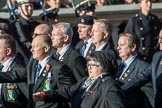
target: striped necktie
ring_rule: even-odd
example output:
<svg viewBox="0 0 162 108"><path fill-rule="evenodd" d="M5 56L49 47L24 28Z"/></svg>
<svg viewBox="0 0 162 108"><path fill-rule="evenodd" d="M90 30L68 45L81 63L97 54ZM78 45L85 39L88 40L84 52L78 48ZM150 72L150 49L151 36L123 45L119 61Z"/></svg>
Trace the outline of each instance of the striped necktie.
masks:
<svg viewBox="0 0 162 108"><path fill-rule="evenodd" d="M84 41L84 42L83 46L81 50L81 54L84 58L84 55L88 42Z"/></svg>
<svg viewBox="0 0 162 108"><path fill-rule="evenodd" d="M41 68L42 68L40 64L38 64L37 67L35 77L35 83L36 83L40 73Z"/></svg>

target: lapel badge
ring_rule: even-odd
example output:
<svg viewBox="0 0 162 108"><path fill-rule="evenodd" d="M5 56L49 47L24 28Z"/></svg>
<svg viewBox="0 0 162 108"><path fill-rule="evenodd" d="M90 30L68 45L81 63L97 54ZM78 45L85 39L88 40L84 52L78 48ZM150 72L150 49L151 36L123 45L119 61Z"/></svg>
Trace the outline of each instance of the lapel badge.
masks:
<svg viewBox="0 0 162 108"><path fill-rule="evenodd" d="M65 57L61 57L59 60L59 61L63 62L64 58Z"/></svg>
<svg viewBox="0 0 162 108"><path fill-rule="evenodd" d="M128 74L127 71L124 75L125 79L128 75Z"/></svg>
<svg viewBox="0 0 162 108"><path fill-rule="evenodd" d="M105 82L105 79L102 79L102 82Z"/></svg>
<svg viewBox="0 0 162 108"><path fill-rule="evenodd" d="M121 80L125 80L124 76L123 78L122 76Z"/></svg>
<svg viewBox="0 0 162 108"><path fill-rule="evenodd" d="M88 92L90 95L93 94L94 91L93 90L89 90Z"/></svg>
<svg viewBox="0 0 162 108"><path fill-rule="evenodd" d="M47 74L51 68L51 65L47 64L46 63L45 71L44 69L43 76L47 76Z"/></svg>
<svg viewBox="0 0 162 108"><path fill-rule="evenodd" d="M160 62L160 65L162 65L162 59Z"/></svg>

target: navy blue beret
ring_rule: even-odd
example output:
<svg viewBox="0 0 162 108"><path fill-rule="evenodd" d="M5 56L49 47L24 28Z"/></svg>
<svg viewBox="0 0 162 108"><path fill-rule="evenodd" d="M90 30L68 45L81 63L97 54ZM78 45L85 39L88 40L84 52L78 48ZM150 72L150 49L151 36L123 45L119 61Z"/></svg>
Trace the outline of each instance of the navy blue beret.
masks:
<svg viewBox="0 0 162 108"><path fill-rule="evenodd" d="M77 24L82 24L89 25L93 25L94 21L94 17L92 16L86 15L82 15L84 16L80 16L77 20Z"/></svg>

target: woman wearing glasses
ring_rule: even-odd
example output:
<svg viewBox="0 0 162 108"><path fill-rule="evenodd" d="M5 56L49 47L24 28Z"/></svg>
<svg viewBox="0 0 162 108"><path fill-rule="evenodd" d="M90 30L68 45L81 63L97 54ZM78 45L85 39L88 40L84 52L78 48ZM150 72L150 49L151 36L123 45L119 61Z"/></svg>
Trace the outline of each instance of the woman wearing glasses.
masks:
<svg viewBox="0 0 162 108"><path fill-rule="evenodd" d="M124 107L123 98L122 92L121 92L116 83L111 77L111 72L112 74L115 69L114 66L115 61L113 61L112 57L107 54L108 53L96 51L91 54L86 58L87 62L87 65L89 76L88 78L84 78L79 82L73 86L66 88L59 89L51 91L45 92L38 92L33 94L33 97L34 101L43 101L47 102L52 101L71 101L71 108L122 108Z"/></svg>

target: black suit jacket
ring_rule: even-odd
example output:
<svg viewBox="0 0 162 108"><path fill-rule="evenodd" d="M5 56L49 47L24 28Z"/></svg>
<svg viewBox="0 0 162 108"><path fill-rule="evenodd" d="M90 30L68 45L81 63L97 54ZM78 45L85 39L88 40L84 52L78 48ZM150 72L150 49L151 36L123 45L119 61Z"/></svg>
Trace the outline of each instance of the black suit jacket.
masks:
<svg viewBox="0 0 162 108"><path fill-rule="evenodd" d="M136 88L137 89L132 89L132 90L128 92L129 91L125 91L126 99L126 108L144 108L145 106L145 94L146 94L151 102L153 101L153 91L152 86L150 87L147 86L142 88L143 92L142 92L140 87ZM124 73L119 80L123 85L125 84L134 77L140 72L146 69L149 65L148 63L141 60L137 58L130 64L130 65L126 71ZM146 89L147 87L147 91ZM151 95L150 93L151 91Z"/></svg>
<svg viewBox="0 0 162 108"><path fill-rule="evenodd" d="M84 40L80 40L82 41L79 41L77 45L75 47L76 50L80 53L82 49L84 42ZM85 57L86 59L87 55L88 55L92 53L95 49L95 45L93 44L91 44L89 48Z"/></svg>
<svg viewBox="0 0 162 108"><path fill-rule="evenodd" d="M88 73L86 71L86 62L85 58L80 55L74 48L70 47L68 49L60 60L61 62L68 66L73 73L73 75L75 82L79 81L81 78L87 76ZM57 59L56 53L53 53L54 57L56 57Z"/></svg>
<svg viewBox="0 0 162 108"><path fill-rule="evenodd" d="M84 78L79 82L73 86L59 89L55 91L47 92L46 95L47 96L45 101L52 101L67 100L71 100L72 106L71 108L124 108L124 102L123 98L124 98L122 93L115 81L108 75L102 75L104 76L100 77L95 81L87 92L84 91L86 90L82 87L84 83L87 78Z"/></svg>
<svg viewBox="0 0 162 108"><path fill-rule="evenodd" d="M15 100L11 101L7 100L7 86L9 83L7 84L8 83L3 83L2 86L1 90L1 94L2 102L5 108L27 108L28 102L28 94L27 87L27 83L10 83L11 84L15 86L13 90L14 92ZM22 63L18 61L20 60L15 59L9 67L9 69L14 69L18 67L21 68L26 68L21 64Z"/></svg>
<svg viewBox="0 0 162 108"><path fill-rule="evenodd" d="M34 84L35 71L38 61L34 59L32 59L27 67L27 69L25 69L21 67L15 66L15 68L8 72L0 72L0 82L23 82L27 80L29 97L29 108L64 108L64 107L67 108L68 106L62 101L55 103L51 102L49 103L45 103L39 102L35 104L33 101L32 96L33 93L36 92L41 91L43 90L42 86L43 82L47 79L43 76L43 72L38 79L36 84ZM74 81L73 80L72 73L66 65L64 65L57 60L52 57L51 58L48 63L51 67L50 72L52 72L52 83L53 89L56 89L62 87L69 86L69 85L73 84Z"/></svg>
<svg viewBox="0 0 162 108"><path fill-rule="evenodd" d="M155 101L155 108L162 108L162 94L161 90L162 92L161 84L162 80L161 79L162 61L162 51L160 51L154 54L152 62L150 66L145 70L141 72L130 80L129 83L125 84L127 85L122 86L122 89L125 90L130 90L136 87L140 86L144 84L149 81L152 77L152 82L154 91Z"/></svg>
<svg viewBox="0 0 162 108"><path fill-rule="evenodd" d="M52 77L51 78L53 90L63 87L69 86L74 83L73 76L72 78L72 73L68 67L57 60L52 56L50 60L49 60L47 64L51 66L51 69L48 71L51 72ZM38 61L36 60L32 60L29 65L28 68L28 73L27 78L29 89L29 103L31 106L33 102L32 101L32 95L34 92L38 92L43 90L43 86L44 82L48 79L42 74L44 74L46 69L44 67L44 69L38 78L37 82L35 85L34 83L36 67L38 63ZM45 103L43 102L36 102L35 104L35 108L63 108L63 107L67 108L69 106L63 105L66 104L62 101L56 103L54 102Z"/></svg>

